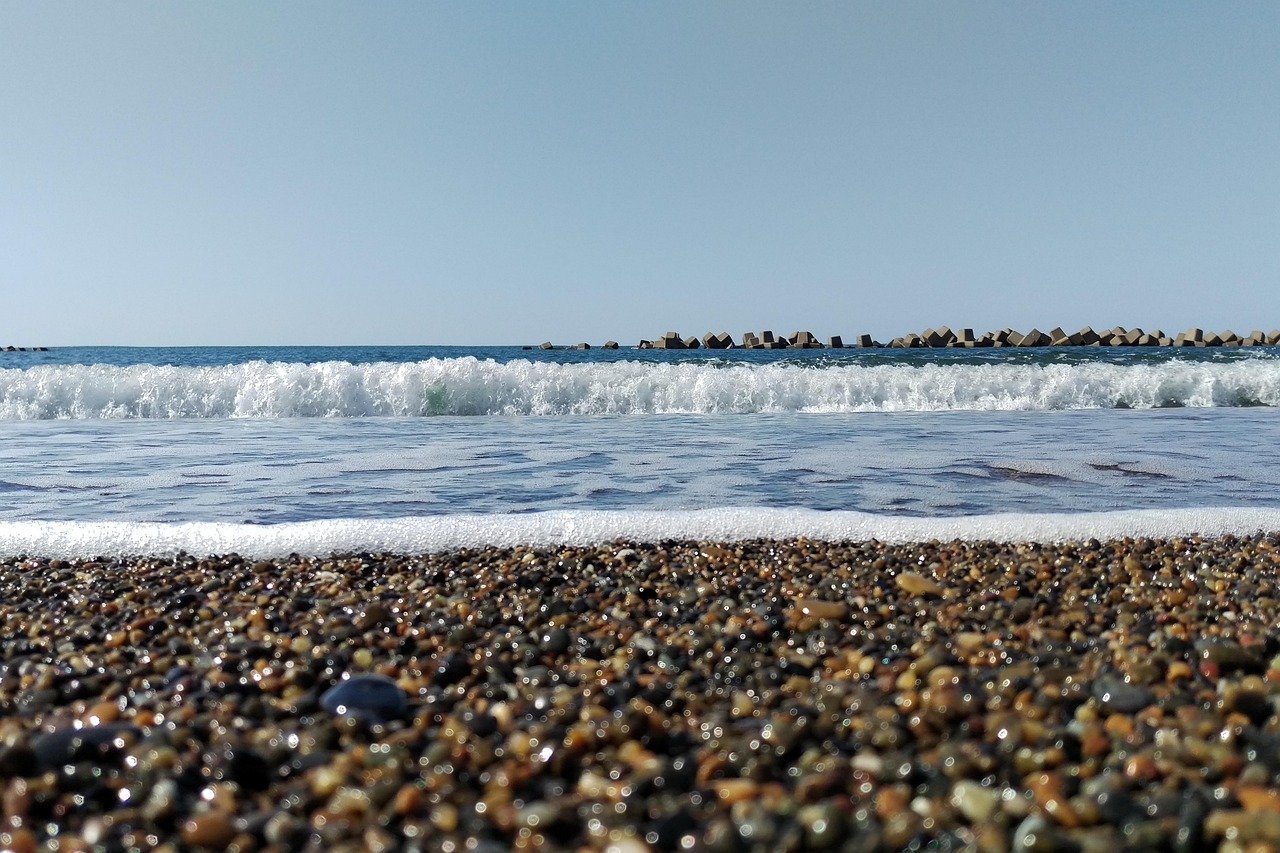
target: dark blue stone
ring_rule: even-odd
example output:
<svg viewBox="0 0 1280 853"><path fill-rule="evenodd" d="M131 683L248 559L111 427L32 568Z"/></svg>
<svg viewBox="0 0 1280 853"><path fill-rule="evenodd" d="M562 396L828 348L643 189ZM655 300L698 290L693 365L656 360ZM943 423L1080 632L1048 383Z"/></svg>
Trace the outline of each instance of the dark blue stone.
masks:
<svg viewBox="0 0 1280 853"><path fill-rule="evenodd" d="M32 741L31 746L41 765L48 769L54 769L65 765L86 762L101 766L117 763L122 752L119 743L141 737L142 729L127 723L111 723L79 729L63 729L40 735Z"/></svg>
<svg viewBox="0 0 1280 853"><path fill-rule="evenodd" d="M352 717L371 724L382 724L403 714L407 707L407 694L389 678L379 675L358 675L346 679L328 690L320 697L320 704L326 710L339 716Z"/></svg>

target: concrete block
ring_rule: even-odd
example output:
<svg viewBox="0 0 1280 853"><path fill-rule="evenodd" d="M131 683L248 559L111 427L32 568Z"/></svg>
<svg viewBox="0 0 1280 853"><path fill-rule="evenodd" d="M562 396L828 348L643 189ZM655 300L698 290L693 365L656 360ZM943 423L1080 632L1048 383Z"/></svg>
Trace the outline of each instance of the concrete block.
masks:
<svg viewBox="0 0 1280 853"><path fill-rule="evenodd" d="M734 344L731 336L727 333L713 334L715 333L709 333L703 337L702 342L703 346L709 349L726 349L733 348Z"/></svg>
<svg viewBox="0 0 1280 853"><path fill-rule="evenodd" d="M919 336L925 343L928 347L941 348L955 342L956 338L954 334L949 328L944 326L935 330L931 329L927 330Z"/></svg>
<svg viewBox="0 0 1280 853"><path fill-rule="evenodd" d="M679 332L669 332L652 343L654 350L685 350L685 343L681 338Z"/></svg>
<svg viewBox="0 0 1280 853"><path fill-rule="evenodd" d="M539 350L550 350L554 349L554 345L548 341L539 345Z"/></svg>
<svg viewBox="0 0 1280 853"><path fill-rule="evenodd" d="M687 349L696 349L700 348L700 342L695 336L691 336L683 340L684 348Z"/></svg>
<svg viewBox="0 0 1280 853"><path fill-rule="evenodd" d="M841 336L836 335L829 338L828 347L834 349L841 349L845 347Z"/></svg>
<svg viewBox="0 0 1280 853"><path fill-rule="evenodd" d="M1091 327L1086 326L1069 337L1073 345L1080 346L1088 346L1096 344L1100 341L1100 336Z"/></svg>
<svg viewBox="0 0 1280 853"><path fill-rule="evenodd" d="M856 346L859 348L876 348L880 346L869 334L860 334L857 340Z"/></svg>
<svg viewBox="0 0 1280 853"><path fill-rule="evenodd" d="M602 347L602 349L611 350L615 350L619 349L619 345L617 341L610 340L605 343Z"/></svg>
<svg viewBox="0 0 1280 853"><path fill-rule="evenodd" d="M1045 346L1049 343L1047 335L1034 328L1027 333L1023 335L1016 345L1020 347L1036 347ZM1011 335L1010 339L1011 343L1013 339Z"/></svg>

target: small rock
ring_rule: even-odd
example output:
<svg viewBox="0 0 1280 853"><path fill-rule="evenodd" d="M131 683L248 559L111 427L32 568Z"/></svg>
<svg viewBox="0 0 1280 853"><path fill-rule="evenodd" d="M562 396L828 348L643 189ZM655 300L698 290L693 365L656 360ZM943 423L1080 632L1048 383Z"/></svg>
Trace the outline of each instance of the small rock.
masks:
<svg viewBox="0 0 1280 853"><path fill-rule="evenodd" d="M221 811L211 811L191 818L182 824L181 837L184 843L194 847L210 850L224 850L236 835L236 830L231 816Z"/></svg>
<svg viewBox="0 0 1280 853"><path fill-rule="evenodd" d="M546 654L559 655L567 651L570 647L572 640L570 633L562 628L553 628L544 633L540 639L541 650Z"/></svg>
<svg viewBox="0 0 1280 853"><path fill-rule="evenodd" d="M946 588L935 582L919 574L912 572L902 572L896 576L896 582L899 588L912 595L921 596L944 597L948 594Z"/></svg>
<svg viewBox="0 0 1280 853"><path fill-rule="evenodd" d="M1000 805L1000 792L972 780L964 779L959 781L952 787L951 802L971 823L982 823L990 819Z"/></svg>
<svg viewBox="0 0 1280 853"><path fill-rule="evenodd" d="M1146 688L1126 681L1120 677L1112 675L1105 675L1094 681L1093 694L1109 713L1133 714L1154 702L1154 695Z"/></svg>
<svg viewBox="0 0 1280 853"><path fill-rule="evenodd" d="M1207 643L1202 648L1201 655L1204 660L1216 665L1223 672L1262 673L1265 669L1265 663L1260 656L1233 641L1220 640Z"/></svg>
<svg viewBox="0 0 1280 853"><path fill-rule="evenodd" d="M45 769L53 769L69 764L87 762L97 765L106 761L113 762L119 755L124 744L141 736L141 730L137 727L123 722L77 729L63 729L41 735L33 740L31 747Z"/></svg>
<svg viewBox="0 0 1280 853"><path fill-rule="evenodd" d="M848 605L842 602L834 602L803 598L798 598L792 604L793 612L818 619L841 620L847 617L849 610Z"/></svg>
<svg viewBox="0 0 1280 853"><path fill-rule="evenodd" d="M321 696L320 703L324 709L339 716L350 717L372 724L382 724L403 714L407 707L407 695L395 682L385 676L366 674L351 677L332 687Z"/></svg>

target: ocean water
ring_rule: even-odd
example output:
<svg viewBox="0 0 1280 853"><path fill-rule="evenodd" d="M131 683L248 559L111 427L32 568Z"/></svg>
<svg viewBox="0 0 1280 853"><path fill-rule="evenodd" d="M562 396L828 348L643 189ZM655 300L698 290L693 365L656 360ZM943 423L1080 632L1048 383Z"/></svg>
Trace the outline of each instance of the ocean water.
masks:
<svg viewBox="0 0 1280 853"><path fill-rule="evenodd" d="M694 351L549 351L496 348L70 348L41 353L0 353L0 553L66 555L160 552L325 553L335 550L427 550L464 545L591 541L619 538L807 536L901 540L961 537L1027 539L1279 529L1280 349L1150 349Z"/></svg>

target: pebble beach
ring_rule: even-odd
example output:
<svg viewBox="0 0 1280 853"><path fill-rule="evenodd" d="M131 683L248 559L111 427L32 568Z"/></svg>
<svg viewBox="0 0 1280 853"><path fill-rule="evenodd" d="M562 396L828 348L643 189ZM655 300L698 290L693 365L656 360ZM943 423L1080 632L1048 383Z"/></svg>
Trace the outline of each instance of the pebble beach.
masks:
<svg viewBox="0 0 1280 853"><path fill-rule="evenodd" d="M8 559L0 563L0 612L4 633L0 686L0 846L12 850L292 850L567 851L964 850L989 851L1272 850L1280 843L1280 614L1275 587L1280 537L1260 536L1041 545L959 542L900 545L790 541L616 543L591 547L464 550L421 556L374 554L250 561L242 558Z"/></svg>

